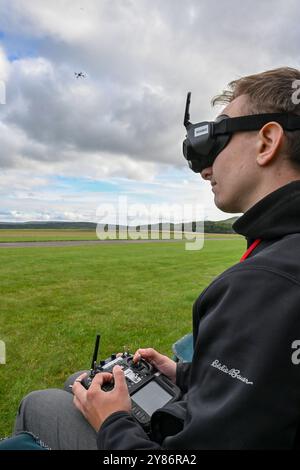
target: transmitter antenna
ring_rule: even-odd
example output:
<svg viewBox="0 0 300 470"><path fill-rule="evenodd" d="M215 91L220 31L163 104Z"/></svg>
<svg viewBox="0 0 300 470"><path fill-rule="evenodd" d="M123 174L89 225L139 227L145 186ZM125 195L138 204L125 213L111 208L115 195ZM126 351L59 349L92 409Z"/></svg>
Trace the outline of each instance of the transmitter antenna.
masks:
<svg viewBox="0 0 300 470"><path fill-rule="evenodd" d="M189 112L191 96L191 92L188 92L187 95L185 111L184 118L184 126L186 127L191 124L189 120L190 120L190 116Z"/></svg>
<svg viewBox="0 0 300 470"><path fill-rule="evenodd" d="M96 337L95 345L94 350L91 366L91 369L94 369L95 364L97 361L99 347L100 339L100 335L99 333Z"/></svg>

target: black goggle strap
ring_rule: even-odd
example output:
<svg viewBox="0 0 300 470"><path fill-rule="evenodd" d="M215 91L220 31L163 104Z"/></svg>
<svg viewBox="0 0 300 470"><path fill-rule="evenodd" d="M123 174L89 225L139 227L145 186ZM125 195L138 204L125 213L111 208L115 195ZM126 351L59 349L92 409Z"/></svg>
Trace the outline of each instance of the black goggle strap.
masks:
<svg viewBox="0 0 300 470"><path fill-rule="evenodd" d="M229 134L234 132L243 131L247 131L258 130L262 128L266 123L274 121L277 122L287 131L300 130L300 116L292 114L284 113L266 113L264 114L260 114L236 117L237 118L226 118L219 122L213 122L212 135L216 135Z"/></svg>

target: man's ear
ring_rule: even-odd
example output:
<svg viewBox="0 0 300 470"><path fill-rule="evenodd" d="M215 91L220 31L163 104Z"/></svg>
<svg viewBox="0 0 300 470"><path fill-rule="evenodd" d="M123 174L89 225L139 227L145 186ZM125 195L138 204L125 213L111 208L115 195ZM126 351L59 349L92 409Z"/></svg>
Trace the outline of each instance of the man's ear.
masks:
<svg viewBox="0 0 300 470"><path fill-rule="evenodd" d="M284 133L283 129L279 123L275 122L269 122L262 127L258 134L257 151L256 161L259 166L264 166L269 164L274 161L283 142Z"/></svg>

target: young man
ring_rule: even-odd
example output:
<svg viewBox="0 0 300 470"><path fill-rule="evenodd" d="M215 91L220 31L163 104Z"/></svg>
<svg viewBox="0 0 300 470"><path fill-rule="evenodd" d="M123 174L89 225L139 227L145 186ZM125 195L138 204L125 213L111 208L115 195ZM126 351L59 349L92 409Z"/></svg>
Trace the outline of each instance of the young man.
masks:
<svg viewBox="0 0 300 470"><path fill-rule="evenodd" d="M242 263L237 263L214 280L195 302L193 309L194 356L190 364L179 364L151 349L141 349L136 352L136 359L141 356L155 364L157 368L178 384L184 394L181 401L173 406L174 413L178 418L175 435L171 429L160 443L150 439L130 415L131 404L123 372L117 365L113 372L116 387L110 392L103 392L99 386L111 378L110 374L97 374L88 392L77 379L73 384L74 407L71 394L57 390L33 392L22 401L15 429L32 431L52 448L147 449L225 449L292 448L298 445L298 431L300 420L300 370L294 348L300 336L300 130L293 130L272 118L255 130L234 131L224 147L211 158L210 165L201 168L201 176L211 184L216 206L225 212L245 214L234 223L234 230L247 238L249 250ZM289 68L280 68L230 82L230 90L217 97L213 102L227 102L222 114L230 118L267 113L300 114L300 107L295 96L294 80L300 80L300 71Z"/></svg>

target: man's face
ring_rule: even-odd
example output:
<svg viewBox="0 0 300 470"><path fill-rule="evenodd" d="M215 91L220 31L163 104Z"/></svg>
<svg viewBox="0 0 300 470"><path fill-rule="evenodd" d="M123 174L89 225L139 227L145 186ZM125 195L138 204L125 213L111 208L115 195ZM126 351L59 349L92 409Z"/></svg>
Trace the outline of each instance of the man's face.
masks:
<svg viewBox="0 0 300 470"><path fill-rule="evenodd" d="M233 134L228 144L220 153L215 160L212 166L202 170L201 175L203 178L211 182L215 205L220 209L225 212L235 213L244 212L250 207L258 181L259 175L257 166L255 162L257 130L253 132L238 132ZM247 99L246 95L241 95L235 99L223 109L221 114L225 114L231 117L235 117L250 114L247 110Z"/></svg>

